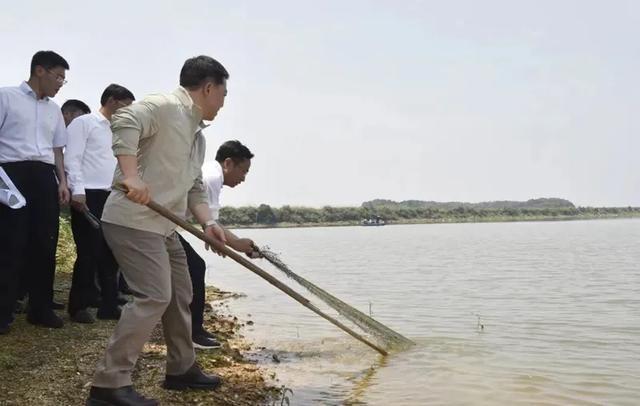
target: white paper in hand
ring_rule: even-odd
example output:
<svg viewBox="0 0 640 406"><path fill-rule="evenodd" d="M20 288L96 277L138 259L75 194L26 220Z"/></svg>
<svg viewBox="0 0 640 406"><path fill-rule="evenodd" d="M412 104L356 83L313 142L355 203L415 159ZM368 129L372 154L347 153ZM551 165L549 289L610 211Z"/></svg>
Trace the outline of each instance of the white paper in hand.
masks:
<svg viewBox="0 0 640 406"><path fill-rule="evenodd" d="M2 167L0 167L0 203L5 205L13 209L18 209L24 207L26 204L26 200L20 192L15 186L11 180Z"/></svg>

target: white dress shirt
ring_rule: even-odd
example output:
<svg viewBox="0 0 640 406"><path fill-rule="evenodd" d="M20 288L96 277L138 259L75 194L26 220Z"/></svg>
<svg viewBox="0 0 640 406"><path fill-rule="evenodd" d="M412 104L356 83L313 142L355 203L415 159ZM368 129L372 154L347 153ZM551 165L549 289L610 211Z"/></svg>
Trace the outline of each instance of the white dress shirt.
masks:
<svg viewBox="0 0 640 406"><path fill-rule="evenodd" d="M212 219L217 221L219 218L219 213L221 206L219 200L224 182L224 177L222 167L219 162L213 161L205 163L202 168L203 183L206 185L209 206Z"/></svg>
<svg viewBox="0 0 640 406"><path fill-rule="evenodd" d="M64 157L64 161L68 184L73 195L85 195L85 189L95 189L110 190L112 184L117 161L112 150L112 134L109 121L99 111L83 115L76 118L70 123L67 129L68 133L68 139Z"/></svg>
<svg viewBox="0 0 640 406"><path fill-rule="evenodd" d="M40 99L25 81L20 86L0 88L0 163L27 161L39 161L49 164L55 164L53 147L64 147L67 140L67 134L62 114L58 105L47 97Z"/></svg>

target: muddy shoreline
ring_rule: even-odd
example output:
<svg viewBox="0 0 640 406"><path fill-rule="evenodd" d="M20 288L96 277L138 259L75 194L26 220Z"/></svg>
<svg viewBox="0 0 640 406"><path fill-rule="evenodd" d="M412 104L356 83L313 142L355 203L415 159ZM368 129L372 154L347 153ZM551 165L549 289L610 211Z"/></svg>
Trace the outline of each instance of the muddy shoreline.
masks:
<svg viewBox="0 0 640 406"><path fill-rule="evenodd" d="M58 311L65 321L63 329L50 329L32 326L25 321L25 314L18 314L9 334L0 336L0 405L37 405L42 406L83 405L88 394L94 369L105 348L116 322L99 320L93 324L72 323L65 311ZM197 359L203 370L221 375L224 384L214 392L191 390L180 392L168 391L160 388L164 378L166 349L160 326L156 328L149 343L145 345L134 372L133 378L136 389L147 396L158 399L162 405L245 405L280 404L280 390L276 387L273 373L256 364L241 354L250 347L243 339L240 330L245 323L236 317L225 313L225 300L232 300L234 294L207 287L207 301L214 306L208 306L205 315L205 327L219 336L223 348L212 350L197 350ZM67 303L71 278L70 270L74 260L73 249L61 223L59 259L55 285L55 300Z"/></svg>

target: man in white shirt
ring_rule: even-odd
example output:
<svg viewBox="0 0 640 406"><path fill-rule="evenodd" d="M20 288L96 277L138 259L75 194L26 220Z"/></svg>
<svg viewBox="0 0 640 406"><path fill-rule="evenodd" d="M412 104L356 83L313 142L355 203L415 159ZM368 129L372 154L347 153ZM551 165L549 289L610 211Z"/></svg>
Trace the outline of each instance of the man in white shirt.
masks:
<svg viewBox="0 0 640 406"><path fill-rule="evenodd" d="M61 106L61 110L64 120L65 126L68 126L72 120L81 115L91 113L90 108L82 101L75 99L69 99ZM16 311L18 313L24 311L24 300L27 295L27 281L25 280L28 276L23 273L19 285L19 290L17 296L18 301ZM52 303L52 309L61 310L65 308L64 304L54 301ZM98 297L98 291L97 286L94 286L94 296Z"/></svg>
<svg viewBox="0 0 640 406"><path fill-rule="evenodd" d="M91 113L90 109L85 103L80 100L74 99L70 99L65 102L61 107L62 112L65 124L68 127L71 122L76 118L82 115Z"/></svg>
<svg viewBox="0 0 640 406"><path fill-rule="evenodd" d="M207 190L208 201L212 219L218 221L220 206L219 197L224 184L233 188L244 181L251 164L251 160L254 156L249 149L238 141L227 141L219 147L214 162L208 162L202 167L203 181ZM205 262L181 235L179 238L187 256L187 261L193 289L193 297L191 305L192 329L192 339L194 347L204 349L219 348L220 344L216 340L214 335L204 329L203 324L203 317L205 301L205 274L206 266ZM240 238L227 229L223 228L228 246L237 251L252 254L255 250L254 242L247 238Z"/></svg>
<svg viewBox="0 0 640 406"><path fill-rule="evenodd" d="M51 100L66 82L65 76L69 66L66 60L53 51L39 51L32 58L29 80L16 87L0 88L0 165L27 201L27 206L14 210L0 203L0 288L0 334L7 333L12 322L18 283L21 278L26 281L30 304L27 319L32 324L55 328L62 327L63 321L52 309L54 274L59 222L59 205L68 203L69 197L64 169L62 150L66 143L67 135L60 108Z"/></svg>
<svg viewBox="0 0 640 406"><path fill-rule="evenodd" d="M99 228L95 228L86 217L88 212L96 218L101 218L105 203L109 195L117 162L111 148L113 135L110 126L110 118L119 108L130 105L134 100L134 94L124 87L116 84L110 84L103 92L100 100L101 106L98 112L79 116L72 121L68 127L68 138L64 161L71 195L71 223L77 254L69 297L68 310L71 320L81 323L91 323L96 322L88 309L95 299L95 277L99 279L101 301L97 314L97 318L117 320L121 316L117 301L118 295L118 265Z"/></svg>

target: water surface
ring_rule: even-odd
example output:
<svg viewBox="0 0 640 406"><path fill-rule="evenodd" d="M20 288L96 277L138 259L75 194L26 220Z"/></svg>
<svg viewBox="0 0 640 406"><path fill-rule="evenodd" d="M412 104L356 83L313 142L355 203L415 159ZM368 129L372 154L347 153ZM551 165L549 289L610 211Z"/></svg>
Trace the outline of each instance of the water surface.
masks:
<svg viewBox="0 0 640 406"><path fill-rule="evenodd" d="M599 404L638 405L640 396L640 219L622 220L464 224L249 230L237 230L239 235L251 237L260 245L269 245L296 272L417 342L413 349L384 359L240 266L207 253L209 283L248 295L230 303L231 311L255 323L243 330L257 349L255 355L276 371L281 383L293 389L292 405L329 404L405 405L454 404L500 405L507 404L588 405ZM257 263L277 276L282 276L263 259ZM282 362L273 363L273 353Z"/></svg>

